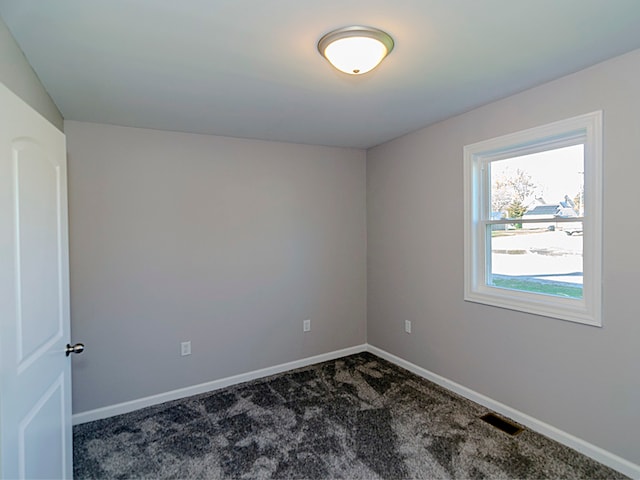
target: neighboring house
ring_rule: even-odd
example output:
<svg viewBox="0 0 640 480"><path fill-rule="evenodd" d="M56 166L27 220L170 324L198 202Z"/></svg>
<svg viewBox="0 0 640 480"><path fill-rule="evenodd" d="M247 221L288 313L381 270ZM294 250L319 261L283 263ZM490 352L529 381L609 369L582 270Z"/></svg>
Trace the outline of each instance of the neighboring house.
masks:
<svg viewBox="0 0 640 480"><path fill-rule="evenodd" d="M538 205L528 211L523 215L523 219L555 219L560 208L560 204L545 204L543 205ZM544 222L540 223L523 223L523 229L534 229L556 227L556 222Z"/></svg>
<svg viewBox="0 0 640 480"><path fill-rule="evenodd" d="M502 212L497 211L493 211L491 214L491 219L494 220L499 220L503 218L504 218L504 216ZM507 229L507 225L505 224L494 224L492 228L493 231L505 230Z"/></svg>
<svg viewBox="0 0 640 480"><path fill-rule="evenodd" d="M546 204L538 205L526 212L523 216L524 219L554 219L558 217L568 218L578 216L573 202L565 196L565 201L554 204ZM537 229L544 228L552 230L563 230L569 235L576 233L582 233L582 222L561 223L555 222L542 222L540 223L523 223L523 229Z"/></svg>
<svg viewBox="0 0 640 480"><path fill-rule="evenodd" d="M560 203L560 208L559 208L556 216L560 217L569 218L576 217L580 216L576 210L574 202L567 196L565 196L565 201ZM558 225L560 230L564 231L568 235L578 234L582 234L583 230L583 226L581 221L577 222L563 222Z"/></svg>

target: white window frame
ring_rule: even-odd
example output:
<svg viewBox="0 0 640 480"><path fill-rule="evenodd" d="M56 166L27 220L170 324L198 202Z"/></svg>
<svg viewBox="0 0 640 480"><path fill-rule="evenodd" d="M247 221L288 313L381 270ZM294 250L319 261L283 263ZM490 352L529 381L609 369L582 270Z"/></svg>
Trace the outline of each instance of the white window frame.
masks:
<svg viewBox="0 0 640 480"><path fill-rule="evenodd" d="M601 327L602 263L602 162L603 155L602 124L602 110L476 143L464 147L464 241L465 257L464 300L595 326ZM583 218L583 299L572 299L551 295L499 288L488 284L487 280L491 262L490 240L487 236L488 226L501 221L491 221L490 178L489 166L491 162L568 146L584 143L584 194L588 206Z"/></svg>

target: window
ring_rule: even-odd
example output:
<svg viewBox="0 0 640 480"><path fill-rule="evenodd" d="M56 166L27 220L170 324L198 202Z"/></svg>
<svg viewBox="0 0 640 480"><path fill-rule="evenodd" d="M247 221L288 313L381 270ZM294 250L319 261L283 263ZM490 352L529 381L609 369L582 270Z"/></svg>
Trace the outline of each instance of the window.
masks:
<svg viewBox="0 0 640 480"><path fill-rule="evenodd" d="M598 111L566 120L465 146L465 300L601 327L602 112Z"/></svg>

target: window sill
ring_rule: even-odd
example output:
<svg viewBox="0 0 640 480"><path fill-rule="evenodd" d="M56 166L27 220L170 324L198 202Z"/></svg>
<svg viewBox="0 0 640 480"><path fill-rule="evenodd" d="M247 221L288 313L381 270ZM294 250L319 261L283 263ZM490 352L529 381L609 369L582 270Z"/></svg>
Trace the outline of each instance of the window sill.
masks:
<svg viewBox="0 0 640 480"><path fill-rule="evenodd" d="M483 304L516 311L598 327L602 327L600 312L591 312L584 300L576 300L540 294L536 294L485 286L474 290L465 291L464 301Z"/></svg>

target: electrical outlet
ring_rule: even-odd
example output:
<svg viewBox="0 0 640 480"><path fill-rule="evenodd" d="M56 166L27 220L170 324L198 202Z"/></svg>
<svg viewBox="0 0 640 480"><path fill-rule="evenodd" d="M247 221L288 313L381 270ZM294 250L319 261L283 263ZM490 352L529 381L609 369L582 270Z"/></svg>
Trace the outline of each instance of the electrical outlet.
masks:
<svg viewBox="0 0 640 480"><path fill-rule="evenodd" d="M412 332L412 325L410 320L406 320L404 321L405 325L404 327L406 333L409 334Z"/></svg>
<svg viewBox="0 0 640 480"><path fill-rule="evenodd" d="M181 356L184 356L191 355L191 341L187 341L185 342L181 342Z"/></svg>
<svg viewBox="0 0 640 480"><path fill-rule="evenodd" d="M311 329L311 320L309 319L307 319L303 321L303 332L309 332Z"/></svg>

